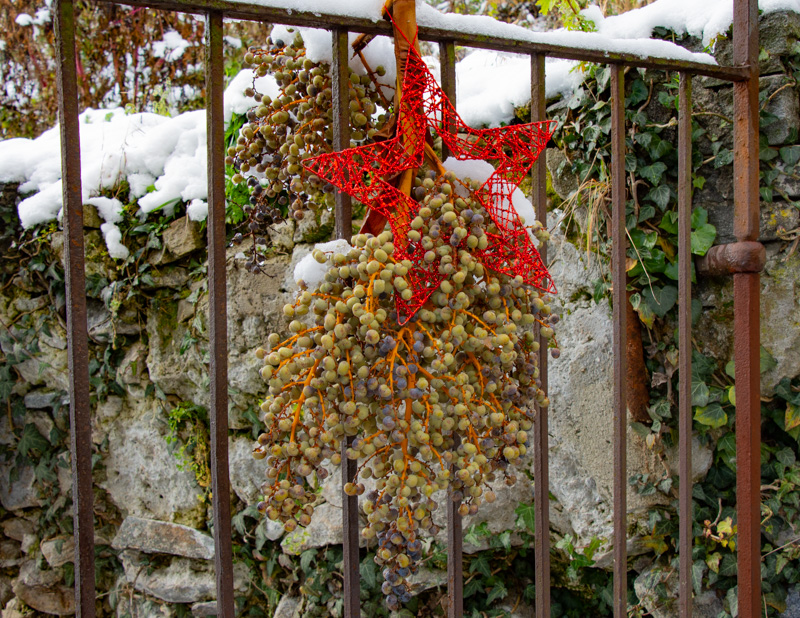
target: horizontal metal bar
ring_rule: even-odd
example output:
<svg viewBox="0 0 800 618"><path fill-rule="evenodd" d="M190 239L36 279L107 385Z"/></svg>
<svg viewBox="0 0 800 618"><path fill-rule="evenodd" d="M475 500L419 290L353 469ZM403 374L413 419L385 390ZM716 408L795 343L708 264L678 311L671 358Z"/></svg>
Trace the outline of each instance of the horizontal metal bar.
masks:
<svg viewBox="0 0 800 618"><path fill-rule="evenodd" d="M712 247L705 256L698 258L697 263L697 270L701 275L712 276L718 276L731 275L739 273L758 273L762 271L766 262L766 249L760 242L752 241L741 241Z"/></svg>
<svg viewBox="0 0 800 618"><path fill-rule="evenodd" d="M452 41L457 45L520 54L541 54L550 57L603 64L621 64L627 66L669 71L678 71L736 82L747 79L748 67L729 67L690 61L651 57L641 57L635 54L611 53L603 49L577 48L561 45L524 41L472 33L455 32L450 30L420 26L419 35L420 40L437 42ZM229 0L101 0L107 2L191 13L220 12L227 18L241 19L296 26L326 29L340 28L362 33L392 36L391 24L384 21L374 22L370 19L317 12L298 11L269 7L253 3L237 2Z"/></svg>

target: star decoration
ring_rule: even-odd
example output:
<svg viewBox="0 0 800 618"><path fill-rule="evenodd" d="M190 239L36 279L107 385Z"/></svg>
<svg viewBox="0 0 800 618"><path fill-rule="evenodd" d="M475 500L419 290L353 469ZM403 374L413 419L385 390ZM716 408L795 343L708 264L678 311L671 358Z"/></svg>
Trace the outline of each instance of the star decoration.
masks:
<svg viewBox="0 0 800 618"><path fill-rule="evenodd" d="M313 157L303 163L305 168L384 216L388 221L394 237L396 260L410 260L413 264L407 275L412 296L408 301L398 297L398 323L404 324L421 308L446 277L439 269L439 259L429 264L423 258L425 249L408 239L407 232L420 207L419 203L390 183L403 171L422 167L429 128L437 133L454 157L461 160L489 160L495 162L495 172L473 193L501 231L500 235L491 235L486 249L477 254L486 267L512 277L521 275L525 283L547 293L555 293L554 284L529 234L512 205L511 196L545 146L552 132L551 121L479 130L466 126L412 45L408 54L395 136L388 140Z"/></svg>

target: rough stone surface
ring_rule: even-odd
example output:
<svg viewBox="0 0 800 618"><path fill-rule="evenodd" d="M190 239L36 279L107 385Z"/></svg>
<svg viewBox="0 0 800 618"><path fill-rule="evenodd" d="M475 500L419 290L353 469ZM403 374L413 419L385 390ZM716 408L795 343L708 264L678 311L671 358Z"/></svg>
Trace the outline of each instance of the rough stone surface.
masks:
<svg viewBox="0 0 800 618"><path fill-rule="evenodd" d="M37 568L35 561L29 560L20 567L20 575L13 585L13 593L30 607L45 614L56 615L70 615L75 613L74 590L61 584L62 574L60 570L42 571Z"/></svg>
<svg viewBox="0 0 800 618"><path fill-rule="evenodd" d="M10 568L18 565L23 561L20 545L17 541L2 539L0 542L0 568Z"/></svg>
<svg viewBox="0 0 800 618"><path fill-rule="evenodd" d="M303 603L302 598L286 595L281 598L276 609L274 616L274 618L299 618L302 614L302 607Z"/></svg>
<svg viewBox="0 0 800 618"><path fill-rule="evenodd" d="M407 580L414 594L419 594L424 591L434 588L447 586L447 571L439 569L432 569L421 567L416 574L411 575Z"/></svg>
<svg viewBox="0 0 800 618"><path fill-rule="evenodd" d="M765 394L769 395L782 377L800 375L800 253L796 253L787 259L788 253L777 248L770 247L764 272L761 279L762 284L761 303L761 343L773 356L777 362L775 368L762 375L762 388Z"/></svg>
<svg viewBox="0 0 800 618"><path fill-rule="evenodd" d="M563 200L568 199L578 188L578 178L571 173L570 164L563 152L556 148L548 148L546 151L546 165L551 175L552 183L552 187L556 194Z"/></svg>
<svg viewBox="0 0 800 618"><path fill-rule="evenodd" d="M119 598L115 613L117 618L172 618L178 615L176 607L159 600L148 598L138 594L131 594L124 592Z"/></svg>
<svg viewBox="0 0 800 618"><path fill-rule="evenodd" d="M781 618L800 618L800 586L794 586L789 591L786 601L786 610L781 614Z"/></svg>
<svg viewBox="0 0 800 618"><path fill-rule="evenodd" d="M206 240L201 231L199 223L192 221L187 216L171 223L168 228L164 231L163 238L164 245L174 259L181 257L206 246Z"/></svg>
<svg viewBox="0 0 800 618"><path fill-rule="evenodd" d="M119 550L133 549L147 553L156 553L167 554L211 561L214 557L214 541L212 537L187 526L133 516L129 516L122 523L117 534L112 543L112 547Z"/></svg>
<svg viewBox="0 0 800 618"><path fill-rule="evenodd" d="M0 457L0 478L4 478L4 482L0 483L0 503L6 510L11 511L40 506L41 502L37 492L35 475L33 467L28 465L16 467L19 474L17 480L11 480L11 471L13 467L13 461Z"/></svg>
<svg viewBox="0 0 800 618"><path fill-rule="evenodd" d="M209 565L181 558L174 560L165 567L153 568L140 561L135 552L125 551L121 555L126 581L140 591L169 603L191 603L211 600L216 596L215 575Z"/></svg>
<svg viewBox="0 0 800 618"><path fill-rule="evenodd" d="M550 270L560 289L553 309L561 315L558 331L559 344L570 353L568 360L560 359L549 363L550 400L549 419L551 459L550 486L571 529L559 531L576 535L580 545L588 543L593 536L610 540L612 528L613 465L612 446L613 406L612 336L611 313L607 300L596 305L591 299L592 282L601 276L598 264L556 234L550 248ZM629 429L628 436L628 475L653 470L656 462L639 437ZM644 498L633 493L628 500L628 512L641 513L655 501L653 497Z"/></svg>
<svg viewBox="0 0 800 618"><path fill-rule="evenodd" d="M229 456L230 478L232 489L245 504L250 505L258 501L260 493L260 486L266 479L265 475L266 465L263 460L257 460L252 456L253 440L249 438L237 437L230 437L229 442Z"/></svg>
<svg viewBox="0 0 800 618"><path fill-rule="evenodd" d="M83 222L84 228L101 229L102 222L98 214L96 207L90 204L83 204Z"/></svg>
<svg viewBox="0 0 800 618"><path fill-rule="evenodd" d="M14 596L12 585L12 579L6 576L0 575L0 608L6 605ZM0 617L4 616L1 608L0 610Z"/></svg>
<svg viewBox="0 0 800 618"><path fill-rule="evenodd" d="M760 78L760 88L762 92L766 91L769 99L764 111L777 117L775 121L766 126L762 126L762 132L766 137L770 146L777 146L786 144L792 136L796 137L800 128L800 102L796 88L792 84L786 75L773 75Z"/></svg>
<svg viewBox="0 0 800 618"><path fill-rule="evenodd" d="M0 614L3 618L26 618L27 614L23 609L23 604L21 600L17 598L13 598L7 602L7 603Z"/></svg>
<svg viewBox="0 0 800 618"><path fill-rule="evenodd" d="M196 603L192 605L191 610L193 616L217 616L217 605L216 601L210 601L208 602L204 602Z"/></svg>
<svg viewBox="0 0 800 618"><path fill-rule="evenodd" d="M705 477L711 467L713 460L713 449L711 445L706 444L702 444L697 436L693 436L692 443L692 481L697 482ZM678 468L679 464L677 444L675 447L667 451L666 455L670 463L670 469L674 475L678 475Z"/></svg>
<svg viewBox="0 0 800 618"><path fill-rule="evenodd" d="M132 406L112 424L108 431L109 453L106 462L106 479L100 483L124 515L133 515L186 524L198 524L205 520L205 511L198 503L199 489L191 472L179 470L164 438L165 424L157 418L159 409L157 402L144 402L137 408Z"/></svg>
<svg viewBox="0 0 800 618"><path fill-rule="evenodd" d="M57 568L69 562L74 562L74 554L75 548L74 537L62 537L41 542L41 550L44 557L51 568Z"/></svg>
<svg viewBox="0 0 800 618"><path fill-rule="evenodd" d="M318 212L314 213L310 212L306 212L304 218L295 223L295 227L293 239L293 243L314 243L323 242L329 239L334 225L334 217L332 211L326 209L322 209Z"/></svg>
<svg viewBox="0 0 800 618"><path fill-rule="evenodd" d="M273 248L278 251L287 252L291 252L294 246L295 224L294 219L288 219L280 223L271 227L268 232L270 241Z"/></svg>
<svg viewBox="0 0 800 618"><path fill-rule="evenodd" d="M137 590L168 603L196 603L214 600L216 596L216 585L213 562L209 561L192 560L187 558L174 558L164 566L152 566L139 551L125 550L120 553L126 581ZM244 592L249 587L247 566L234 561L233 576L234 591Z"/></svg>
<svg viewBox="0 0 800 618"><path fill-rule="evenodd" d="M35 525L31 522L22 518L16 517L3 521L1 525L4 536L17 541L22 542L26 535L32 535L35 531Z"/></svg>
<svg viewBox="0 0 800 618"><path fill-rule="evenodd" d="M343 539L342 528L342 509L331 504L323 503L316 508L310 524L305 528L298 528L285 536L281 542L281 546L284 552L291 555L298 555L307 549L315 547L320 547L328 545L341 544ZM365 544L362 536L361 545Z"/></svg>

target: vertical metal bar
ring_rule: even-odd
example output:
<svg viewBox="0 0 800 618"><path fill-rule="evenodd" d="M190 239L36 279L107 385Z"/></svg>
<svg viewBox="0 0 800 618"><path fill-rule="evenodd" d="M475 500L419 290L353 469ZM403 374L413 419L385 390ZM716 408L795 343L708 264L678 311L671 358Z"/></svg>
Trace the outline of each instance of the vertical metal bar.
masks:
<svg viewBox="0 0 800 618"><path fill-rule="evenodd" d="M341 453L342 457L343 549L344 591L344 618L360 618L359 532L358 527L358 496L347 496L343 486L350 481L356 481L357 461L348 459L346 451L352 442L352 437L345 437L342 441ZM332 30L333 123L333 146L336 151L350 148L349 103L348 31L341 29ZM352 237L352 212L351 197L337 189L335 195L335 237L348 240Z"/></svg>
<svg viewBox="0 0 800 618"><path fill-rule="evenodd" d="M614 406L613 438L614 468L614 617L621 618L627 616L627 471L626 433L627 429L627 353L626 270L625 266L627 242L626 233L625 133L624 65L613 64L611 68L612 131L612 241L613 328Z"/></svg>
<svg viewBox="0 0 800 618"><path fill-rule="evenodd" d="M76 615L80 618L95 618L94 522L93 514L91 417L88 360L88 333L85 288L85 262L81 176L80 141L77 83L74 8L72 0L58 0L56 7L56 36L58 103L58 113L60 130L65 243L66 284L67 300L66 309L68 349L73 515L75 546L75 591Z"/></svg>
<svg viewBox="0 0 800 618"><path fill-rule="evenodd" d="M462 517L459 512L460 502L452 500L452 490L448 490L447 503L447 557L448 579L448 618L461 618L463 614L463 538ZM442 89L455 108L457 103L456 98L455 46L453 41L446 41L439 44ZM446 159L450 154L447 146L443 141L442 146L442 160ZM454 126L444 124L443 131L453 130Z"/></svg>
<svg viewBox="0 0 800 618"><path fill-rule="evenodd" d="M350 148L349 104L350 100L349 90L350 86L348 56L348 31L341 29L334 29L332 33L332 93L333 115L333 145L335 151ZM352 201L350 196L336 189L335 194L335 219L334 236L338 239L345 239L349 241L352 235Z"/></svg>
<svg viewBox="0 0 800 618"><path fill-rule="evenodd" d="M549 501L549 454L548 407L537 406L537 415L534 427L534 457L535 561L535 612L537 616L550 616L550 541L549 530L550 524ZM546 120L545 78L545 55L535 53L531 58L531 122L538 122ZM537 218L543 225L547 226L546 189L546 151L543 151L533 166L532 173L533 188L532 199ZM541 388L547 392L548 382L547 366L548 358L547 341L539 337L540 346L539 357L539 367ZM540 243L539 252L543 262L547 265L547 243Z"/></svg>
<svg viewBox="0 0 800 618"><path fill-rule="evenodd" d="M449 489L447 499L447 540L448 554L447 558L448 576L448 618L462 618L463 614L463 564L462 560L463 546L462 518L459 512L460 502L451 498L451 491Z"/></svg>
<svg viewBox="0 0 800 618"><path fill-rule="evenodd" d="M679 104L678 152L679 173L678 188L678 212L679 322L679 461L679 611L680 618L692 618L692 586L691 582L692 562L692 439L691 372L692 353L691 338L691 238L692 186L691 182L692 168L692 75L681 72L680 77Z"/></svg>
<svg viewBox="0 0 800 618"><path fill-rule="evenodd" d="M442 90L452 103L455 108L456 105L456 73L455 66L456 62L455 53L455 45L453 41L445 41L439 43L440 64ZM442 160L447 159L450 153L447 146L443 141L442 146ZM455 127L449 126L443 126L443 130L451 130Z"/></svg>
<svg viewBox="0 0 800 618"><path fill-rule="evenodd" d="M738 573L739 615L745 618L754 618L761 615L760 492L760 318L759 314L760 292L760 273L736 273L734 277L734 345L736 400ZM759 233L759 123L758 100L759 89L758 68L758 0L734 0L734 64L749 68L748 80L734 83L734 232L738 242L757 241Z"/></svg>
<svg viewBox="0 0 800 618"><path fill-rule="evenodd" d="M226 252L224 169L225 152L223 103L224 79L222 40L223 34L223 13L212 11L207 13L206 28L206 73L208 202L209 304L210 342L210 417L212 496L214 520L215 562L217 593L217 616L233 618L234 612L230 490L228 447L227 328Z"/></svg>

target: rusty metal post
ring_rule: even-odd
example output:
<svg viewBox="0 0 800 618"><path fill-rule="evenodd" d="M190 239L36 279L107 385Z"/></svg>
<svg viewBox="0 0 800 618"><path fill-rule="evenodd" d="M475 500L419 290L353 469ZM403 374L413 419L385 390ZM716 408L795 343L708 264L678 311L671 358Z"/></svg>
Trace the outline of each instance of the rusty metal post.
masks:
<svg viewBox="0 0 800 618"><path fill-rule="evenodd" d="M679 166L678 195L678 233L679 239L678 256L679 278L679 392L678 399L679 417L678 421L679 447L679 612L681 618L692 618L692 528L693 524L692 491L692 423L691 370L692 356L691 333L692 320L691 273L692 157L692 75L681 72L679 92L678 162Z"/></svg>
<svg viewBox="0 0 800 618"><path fill-rule="evenodd" d="M550 524L549 501L549 450L548 407L537 406L537 414L534 426L534 464L535 560L535 611L537 616L550 616L550 541L549 530ZM545 76L545 55L534 53L531 57L531 122L538 122L546 120ZM532 199L537 219L547 227L546 186L546 150L541 153L534 165L532 171ZM539 367L541 388L547 392L548 384L547 364L548 360L547 340L538 336L539 325L536 325L537 337L540 343L539 358ZM538 249L543 262L547 265L547 243L541 243Z"/></svg>
<svg viewBox="0 0 800 618"><path fill-rule="evenodd" d="M448 580L448 618L461 618L463 614L463 536L462 517L459 512L460 502L452 500L452 490L449 488L447 498L447 558ZM455 108L456 104L455 44L451 41L443 41L439 45L442 90ZM442 147L442 160L446 159L450 154L446 145L443 140ZM453 130L453 126L444 126L442 130Z"/></svg>
<svg viewBox="0 0 800 618"><path fill-rule="evenodd" d="M734 273L734 345L736 401L738 572L739 615L743 618L758 618L761 614L760 487L760 421L760 276L758 272ZM734 232L738 243L757 242L759 235L759 143L758 0L734 0L734 65L747 68L748 80L734 83Z"/></svg>
<svg viewBox="0 0 800 618"><path fill-rule="evenodd" d="M350 86L348 56L348 31L341 29L334 29L332 33L332 83L333 129L333 144L334 150L342 150L350 147L349 105L350 99L349 90ZM334 234L335 238L349 240L352 236L352 201L350 196L336 189L335 194L335 211Z"/></svg>
<svg viewBox="0 0 800 618"><path fill-rule="evenodd" d="M79 618L95 618L94 522L93 512L91 416L88 359L88 332L85 287L85 260L83 222L80 145L76 60L74 6L72 0L58 0L56 7L56 37L58 104L61 150L65 269L67 302L66 310L68 353L72 479L73 521L75 544L75 592L76 614Z"/></svg>
<svg viewBox="0 0 800 618"><path fill-rule="evenodd" d="M358 525L358 496L347 496L343 486L350 481L356 482L357 462L348 458L346 452L352 442L352 437L345 436L342 441L342 472L343 536L344 614L345 618L360 618L359 532ZM333 120L333 150L343 150L350 147L349 98L348 31L336 28L332 32ZM336 238L350 240L352 233L352 204L351 197L337 189L335 193L335 225L334 234Z"/></svg>
<svg viewBox="0 0 800 618"><path fill-rule="evenodd" d="M624 65L613 64L611 70L612 132L612 243L613 325L614 409L613 434L614 470L614 579L613 590L615 618L625 618L627 614L627 405L627 337L626 284L627 278L625 265L627 244L626 233L625 132L625 109Z"/></svg>
<svg viewBox="0 0 800 618"><path fill-rule="evenodd" d="M206 76L208 201L209 205L208 226L209 279L210 371L210 417L212 496L214 519L215 563L217 591L217 615L226 618L233 618L234 610L231 516L231 493L229 475L228 440L227 329L226 250L224 161L225 152L223 103L224 77L222 41L223 33L223 20L221 12L208 12L206 22Z"/></svg>

